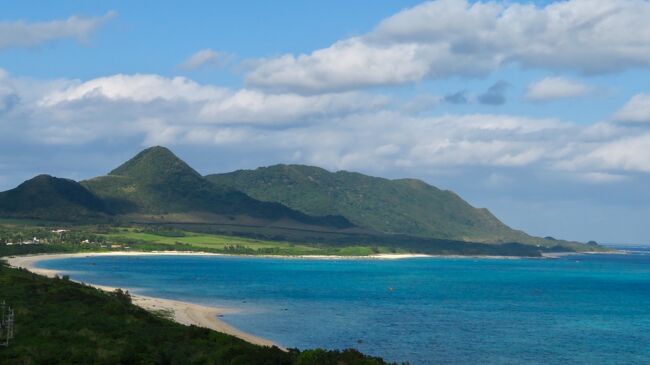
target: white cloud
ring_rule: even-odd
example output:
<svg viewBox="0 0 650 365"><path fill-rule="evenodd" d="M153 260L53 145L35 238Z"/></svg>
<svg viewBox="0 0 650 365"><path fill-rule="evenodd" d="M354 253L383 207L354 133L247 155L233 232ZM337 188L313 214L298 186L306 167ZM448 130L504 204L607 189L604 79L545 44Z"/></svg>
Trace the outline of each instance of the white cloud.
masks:
<svg viewBox="0 0 650 365"><path fill-rule="evenodd" d="M114 17L116 13L111 11L100 17L82 17L72 16L65 20L56 20L44 22L4 21L0 22L0 49L12 47L31 47L38 46L44 43L59 39L71 38L80 41L87 41L90 35L98 28Z"/></svg>
<svg viewBox="0 0 650 365"><path fill-rule="evenodd" d="M191 114L191 120L204 123L273 123L299 122L301 118L332 117L354 112L379 108L389 102L385 97L351 92L336 94L327 94L308 96L293 94L268 94L254 90L232 90L199 84L185 77L166 78L158 75L144 74L127 75L120 74L94 79L84 82L72 81L60 89L47 92L38 102L42 107L53 107L58 110L69 110L82 109L90 105L102 105L102 103L129 103L143 114L147 110L162 110L172 108Z"/></svg>
<svg viewBox="0 0 650 365"><path fill-rule="evenodd" d="M161 118L140 118L135 121L136 128L134 129L144 132L144 139L143 144L151 146L152 145L161 145L172 144L178 140L179 135L183 132L183 127L176 125L171 125Z"/></svg>
<svg viewBox="0 0 650 365"><path fill-rule="evenodd" d="M637 67L650 67L650 2L643 0L572 0L552 3L543 7L509 2L481 2L471 3L466 0L438 0L425 3L400 12L386 19L368 34L339 41L330 46L308 54L294 55L289 54L256 62L246 76L247 85L278 90L289 90L309 93L413 82L428 78L438 78L459 75L483 75L510 63L547 69L575 70L586 73L614 72Z"/></svg>
<svg viewBox="0 0 650 365"><path fill-rule="evenodd" d="M629 180L629 176L617 174L598 172L589 172L585 173L581 173L577 174L577 179L585 182L597 184L610 183L616 183Z"/></svg>
<svg viewBox="0 0 650 365"><path fill-rule="evenodd" d="M55 91L44 96L41 101L42 105L50 106L66 102L70 102L93 98L104 98L112 100L124 100L136 102L150 102L158 99L165 100L205 101L224 97L227 93L226 89L209 86L204 86L184 77L166 78L158 75L144 74L126 75L118 74L111 76L98 78L83 82L76 81L71 86Z"/></svg>
<svg viewBox="0 0 650 365"><path fill-rule="evenodd" d="M617 139L597 144L593 144L586 150L566 160L557 162L557 167L571 171L585 170L598 171L639 172L650 173L650 133L646 133L639 135L632 135Z"/></svg>
<svg viewBox="0 0 650 365"><path fill-rule="evenodd" d="M525 96L529 101L538 102L544 102L577 97L584 95L589 91L589 87L577 81L559 77L546 77L529 85Z"/></svg>
<svg viewBox="0 0 650 365"><path fill-rule="evenodd" d="M642 93L634 96L614 115L613 119L620 122L641 123L650 123L650 94L646 94Z"/></svg>
<svg viewBox="0 0 650 365"><path fill-rule="evenodd" d="M202 49L189 57L182 63L180 67L185 70L189 71L204 67L210 66L215 67L222 67L229 61L232 56L228 54L221 52L217 52L210 49Z"/></svg>
<svg viewBox="0 0 650 365"><path fill-rule="evenodd" d="M351 84L363 86L369 85L396 84L409 80L417 80L423 78L428 72L429 67L426 58L422 56L423 49L418 44L404 44L382 47L367 44L362 38L352 38L336 43L328 48L315 51L309 55L301 55L297 57L287 55L277 58L262 61L247 74L246 79L247 83L256 86L280 90L291 89L314 92L342 90L349 89Z"/></svg>
<svg viewBox="0 0 650 365"><path fill-rule="evenodd" d="M302 118L325 117L333 117L356 112L375 109L387 103L386 97L376 97L352 92L337 94L326 94L310 96L304 96L296 94L267 94L259 91L242 89L225 98L211 101L204 106L200 114L207 122L222 123L277 123L297 121Z"/></svg>
<svg viewBox="0 0 650 365"><path fill-rule="evenodd" d="M12 95L14 102L10 108L4 107L0 129L0 141L25 144L81 145L93 142L131 139L146 144L184 144L213 146L226 149L245 149L259 156L274 155L334 169L371 170L405 170L421 171L446 169L503 168L571 174L581 181L600 182L622 181L629 174L650 172L650 134L638 135L638 129L621 124L603 122L587 127L557 120L497 114L445 115L431 116L406 108L384 96L357 92L332 93L319 95L279 94L247 89L235 90L200 84L187 78L137 74L108 76L83 82L77 80L27 81L6 75L0 82L0 96Z"/></svg>

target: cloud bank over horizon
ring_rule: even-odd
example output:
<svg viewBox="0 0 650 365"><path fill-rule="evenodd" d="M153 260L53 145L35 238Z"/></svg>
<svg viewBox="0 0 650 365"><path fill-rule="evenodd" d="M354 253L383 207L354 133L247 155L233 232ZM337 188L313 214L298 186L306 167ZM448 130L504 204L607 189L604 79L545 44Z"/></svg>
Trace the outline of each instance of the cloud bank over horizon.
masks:
<svg viewBox="0 0 650 365"><path fill-rule="evenodd" d="M612 117L613 121L604 121L586 126L558 119L534 118L505 114L451 114L432 116L407 112L390 96L364 92L348 92L311 95L272 93L249 89L236 90L198 83L185 77L168 78L151 74L124 75L120 74L86 81L70 80L46 81L15 79L6 74L0 81L0 97L4 122L1 127L4 135L27 144L72 145L124 137L138 138L142 146L157 144L177 145L196 144L224 146L254 141L257 147L301 156L304 161L333 169L367 169L370 165L382 169L407 166L417 169L435 167L507 166L544 168L549 171L580 174L584 177L599 176L592 182L608 182L602 175L621 176L627 173L650 172L650 131L618 122L614 119L642 122L646 120L645 110L636 104L647 106L647 95L636 95ZM500 104L504 85L498 82L480 96L484 103ZM34 94L34 90L42 90L42 94Z"/></svg>

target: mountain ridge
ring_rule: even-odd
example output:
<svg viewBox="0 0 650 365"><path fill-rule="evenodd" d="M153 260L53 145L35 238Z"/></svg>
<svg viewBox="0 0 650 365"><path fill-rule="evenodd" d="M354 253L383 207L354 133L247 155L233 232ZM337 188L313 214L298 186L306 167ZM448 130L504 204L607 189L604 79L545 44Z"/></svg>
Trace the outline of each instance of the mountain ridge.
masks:
<svg viewBox="0 0 650 365"><path fill-rule="evenodd" d="M250 170L239 170L228 173L206 175L206 178L214 183L226 186L234 186L257 199L279 202L307 214L341 214L356 225L370 228L387 234L405 234L426 237L490 243L520 242L534 244L552 244L544 239L533 237L509 227L496 218L488 209L473 207L454 192L440 189L421 180L411 178L391 179L369 176L355 172L341 171L332 172L316 166L279 164Z"/></svg>
<svg viewBox="0 0 650 365"><path fill-rule="evenodd" d="M279 203L259 201L232 187L215 186L165 147L156 146L143 150L131 159L111 171L108 175L87 180L81 182L86 188L105 200L112 211L117 214L139 213L156 215L197 211L231 216L244 215L269 220L288 219L307 224L330 226L341 228L352 227L345 218L333 216L326 217L312 216L293 210Z"/></svg>
<svg viewBox="0 0 650 365"><path fill-rule="evenodd" d="M196 231L329 246L356 244L375 246L399 247L417 252L496 254L546 251L555 249L584 250L583 244L534 237L508 227L486 209L473 207L452 191L439 189L421 180L409 178L391 180L347 171L330 172L322 168L303 165L277 165L204 177L167 148L156 146L143 150L105 175L79 182L42 175L29 180L14 189L0 193L0 217L11 217L78 222L91 218L113 223L152 225L167 225ZM502 246L486 248L486 243ZM517 245L528 245L522 252Z"/></svg>

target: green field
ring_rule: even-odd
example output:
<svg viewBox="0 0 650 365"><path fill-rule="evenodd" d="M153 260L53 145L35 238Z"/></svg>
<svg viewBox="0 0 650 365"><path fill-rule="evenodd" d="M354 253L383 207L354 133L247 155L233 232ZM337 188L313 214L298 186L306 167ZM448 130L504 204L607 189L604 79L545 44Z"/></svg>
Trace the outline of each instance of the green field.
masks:
<svg viewBox="0 0 650 365"><path fill-rule="evenodd" d="M255 254L300 255L330 255L353 256L363 256L381 253L391 253L398 252L405 253L407 251L391 249L386 247L358 246L326 247L318 245L296 244L284 241L259 240L250 238L210 234L203 234L180 230L155 232L134 228L119 228L114 232L99 235L111 242L129 244L131 249L135 248L148 250L165 248L176 249L199 250L211 252Z"/></svg>
<svg viewBox="0 0 650 365"><path fill-rule="evenodd" d="M375 245L358 245L352 244L335 246L320 244L294 243L285 241L268 240L219 234L201 233L161 226L109 226L92 224L72 226L40 221L18 220L4 220L0 221L0 254L14 254L34 252L78 252L101 251L196 251L229 254L250 255L284 255L289 256L318 255L364 256L380 253L408 253L406 250ZM7 241L15 243L36 238L43 244L37 245L6 245ZM62 228L66 230L64 234L56 234L51 231Z"/></svg>

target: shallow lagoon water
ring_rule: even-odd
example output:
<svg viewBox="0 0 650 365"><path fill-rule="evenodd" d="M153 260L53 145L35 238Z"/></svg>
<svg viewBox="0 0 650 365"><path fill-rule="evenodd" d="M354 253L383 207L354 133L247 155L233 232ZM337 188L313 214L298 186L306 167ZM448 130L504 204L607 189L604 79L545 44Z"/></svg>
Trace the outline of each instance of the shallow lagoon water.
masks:
<svg viewBox="0 0 650 365"><path fill-rule="evenodd" d="M518 260L455 258L424 258L397 260L329 260L204 256L105 256L59 259L40 262L37 267L68 272L73 279L95 284L129 288L135 293L210 305L242 308L241 313L226 315L223 320L247 332L270 339L286 347L309 348L356 348L365 353L380 356L389 361L407 361L414 364L650 364L650 252L641 251L630 255L580 255L551 260L529 259Z"/></svg>

